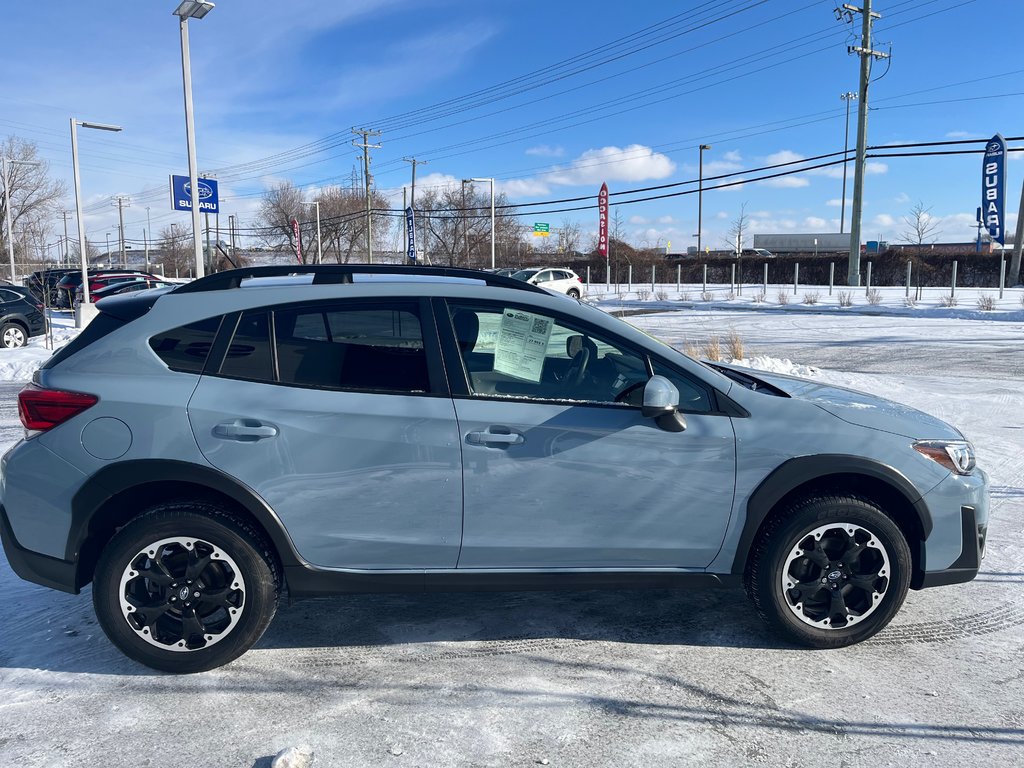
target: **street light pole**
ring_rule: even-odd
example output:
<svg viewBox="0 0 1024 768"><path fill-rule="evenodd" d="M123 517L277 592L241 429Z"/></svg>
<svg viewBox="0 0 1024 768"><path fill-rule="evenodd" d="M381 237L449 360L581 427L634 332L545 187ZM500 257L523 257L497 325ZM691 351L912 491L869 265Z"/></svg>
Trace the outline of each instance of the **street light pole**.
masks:
<svg viewBox="0 0 1024 768"><path fill-rule="evenodd" d="M462 209L463 233L465 257L465 267L470 267L469 256L468 223L466 213L466 184L469 183L468 180L463 179L461 188L462 194Z"/></svg>
<svg viewBox="0 0 1024 768"><path fill-rule="evenodd" d="M81 200L77 134L77 126L81 127L114 132L119 132L123 129L120 126L82 121L70 117L72 148L73 172L75 190L76 212L78 225L82 278L83 298L80 306L84 307L90 304L90 298L88 280L87 245L86 241L84 219ZM83 312L76 312L76 327L81 328L83 324Z"/></svg>
<svg viewBox="0 0 1024 768"><path fill-rule="evenodd" d="M201 19L214 8L214 3L206 0L184 0L173 13L179 17L185 114L189 171L192 224L197 278L202 278L205 274L200 218L200 201L196 153L188 29L188 18Z"/></svg>
<svg viewBox="0 0 1024 768"><path fill-rule="evenodd" d="M320 203L319 199L314 201L301 201L306 205L311 205L315 206L316 212L317 242L317 263L322 264L322 247L321 236L320 213Z"/></svg>
<svg viewBox="0 0 1024 768"><path fill-rule="evenodd" d="M858 98L858 94L854 92L848 92L841 94L840 98L846 102L846 112L843 167L843 179L841 205L841 223L840 234L844 233L845 221L846 190L847 182L849 123L850 101Z"/></svg>
<svg viewBox="0 0 1024 768"><path fill-rule="evenodd" d="M15 265L13 245L13 231L11 219L11 206L9 189L10 185L9 169L9 165L21 165L35 167L39 165L39 162L22 161L4 156L0 158L3 166L3 175L5 210L5 217L7 237L7 243L10 262L10 271L11 283L15 284Z"/></svg>
<svg viewBox="0 0 1024 768"><path fill-rule="evenodd" d="M699 174L698 197L698 220L697 245L698 255L700 254L702 242L702 205L703 173L703 155L704 151L712 149L711 145L705 144L699 144Z"/></svg>
<svg viewBox="0 0 1024 768"><path fill-rule="evenodd" d="M490 205L491 227L491 269L495 270L495 249L496 241L495 218L495 195L494 178L471 178L470 182L482 182L487 181L490 185Z"/></svg>

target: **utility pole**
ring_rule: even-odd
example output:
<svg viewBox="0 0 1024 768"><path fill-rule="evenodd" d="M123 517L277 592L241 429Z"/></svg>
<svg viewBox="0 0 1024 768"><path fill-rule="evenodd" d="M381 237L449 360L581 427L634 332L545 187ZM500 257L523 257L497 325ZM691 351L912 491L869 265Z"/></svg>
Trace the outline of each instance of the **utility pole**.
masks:
<svg viewBox="0 0 1024 768"><path fill-rule="evenodd" d="M849 124L850 101L858 99L858 94L853 92L844 92L840 97L846 104L845 134L844 143L843 172L843 178L841 204L841 221L840 234L844 233L845 225L846 193L847 184L848 152Z"/></svg>
<svg viewBox="0 0 1024 768"><path fill-rule="evenodd" d="M1013 249L1011 259L1009 281L1011 285L1020 285L1022 281L1020 275L1022 255L1022 246L1024 246L1024 216L1024 184L1022 184L1022 189L1018 215L1015 232Z"/></svg>
<svg viewBox="0 0 1024 768"><path fill-rule="evenodd" d="M845 18L852 24L853 13L860 13L862 17L861 46L848 46L848 53L856 53L860 58L860 71L857 138L850 244L847 285L853 287L861 285L859 272L862 206L867 132L868 104L868 90L870 82L872 60L888 58L889 54L872 50L871 45L872 23L882 15L871 11L871 0L864 0L863 9L846 3L836 9L837 19Z"/></svg>
<svg viewBox="0 0 1024 768"><path fill-rule="evenodd" d="M371 191L372 178L370 174L370 165L369 148L380 148L381 144L369 144L369 138L382 135L380 131L353 128L351 132L362 137L362 143L352 142L353 146L363 148L365 198L366 208L366 239L367 263L372 264L372 228Z"/></svg>
<svg viewBox="0 0 1024 768"><path fill-rule="evenodd" d="M145 255L145 269L147 273L150 272L151 267L150 266L149 240L152 236L152 232L150 216L150 207L146 205L147 219L147 229L144 237Z"/></svg>
<svg viewBox="0 0 1024 768"><path fill-rule="evenodd" d="M414 234L419 221L416 215L415 190L416 180L416 170L417 164L424 165L429 161L419 160L413 157L406 157L402 159L411 164L411 191L409 204L413 211L413 220ZM418 236L415 241L419 242ZM426 251L424 243L424 252Z"/></svg>
<svg viewBox="0 0 1024 768"><path fill-rule="evenodd" d="M123 211L124 207L130 207L130 198L122 195L117 195L113 204L117 206L119 213L119 253L122 267L127 268L127 262L125 250L124 233L124 224Z"/></svg>
<svg viewBox="0 0 1024 768"><path fill-rule="evenodd" d="M468 225L466 203L466 188L467 180L462 180L462 207L461 216L463 224L463 233L465 257L465 265L466 269L470 266L469 259Z"/></svg>
<svg viewBox="0 0 1024 768"><path fill-rule="evenodd" d="M68 217L72 212L63 209L61 212L63 218L64 230L64 257L62 265L70 266L70 258L69 245L67 221Z"/></svg>

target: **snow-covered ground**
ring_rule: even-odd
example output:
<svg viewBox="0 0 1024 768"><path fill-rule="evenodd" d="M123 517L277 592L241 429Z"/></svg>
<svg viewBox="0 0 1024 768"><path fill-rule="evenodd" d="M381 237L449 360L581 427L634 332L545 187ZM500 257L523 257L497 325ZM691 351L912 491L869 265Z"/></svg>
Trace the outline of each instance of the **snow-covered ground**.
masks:
<svg viewBox="0 0 1024 768"><path fill-rule="evenodd" d="M656 310L627 320L674 344L697 343L736 330L752 363L873 392L927 411L960 426L978 447L979 463L991 474L993 511L988 554L978 578L971 583L912 593L891 627L871 641L846 650L812 652L784 646L762 626L741 591L537 593L344 597L286 603L258 647L224 669L184 678L155 674L126 660L108 643L95 623L88 593L75 597L21 582L0 557L0 766L270 766L270 756L291 745L310 744L320 766L484 766L738 766L1018 766L1024 764L1024 617L1020 609L1024 570L1024 319L1018 291L994 312L964 317L939 307L909 311L897 301L848 309L788 305L771 308L699 301L680 311L678 302L606 297L605 308ZM19 434L13 384L0 384L0 449ZM32 349L0 352L0 379L26 380L31 357L46 357Z"/></svg>

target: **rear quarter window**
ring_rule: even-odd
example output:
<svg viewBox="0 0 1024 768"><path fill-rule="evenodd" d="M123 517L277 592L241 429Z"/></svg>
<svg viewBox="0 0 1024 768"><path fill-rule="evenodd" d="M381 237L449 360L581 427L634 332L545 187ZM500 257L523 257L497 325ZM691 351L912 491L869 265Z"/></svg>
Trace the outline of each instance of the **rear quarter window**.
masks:
<svg viewBox="0 0 1024 768"><path fill-rule="evenodd" d="M216 316L170 330L153 336L149 341L150 347L171 370L198 374L202 372L223 318Z"/></svg>

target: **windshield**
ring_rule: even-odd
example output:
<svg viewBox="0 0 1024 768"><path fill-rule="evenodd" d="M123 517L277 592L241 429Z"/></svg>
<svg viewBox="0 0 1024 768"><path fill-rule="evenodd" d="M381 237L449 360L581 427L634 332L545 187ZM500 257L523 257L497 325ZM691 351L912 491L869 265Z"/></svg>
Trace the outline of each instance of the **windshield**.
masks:
<svg viewBox="0 0 1024 768"><path fill-rule="evenodd" d="M527 281L539 272L541 270L535 269L523 269L511 275L512 278L523 281Z"/></svg>

